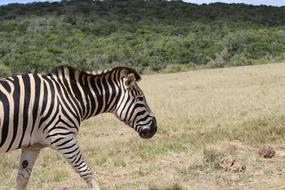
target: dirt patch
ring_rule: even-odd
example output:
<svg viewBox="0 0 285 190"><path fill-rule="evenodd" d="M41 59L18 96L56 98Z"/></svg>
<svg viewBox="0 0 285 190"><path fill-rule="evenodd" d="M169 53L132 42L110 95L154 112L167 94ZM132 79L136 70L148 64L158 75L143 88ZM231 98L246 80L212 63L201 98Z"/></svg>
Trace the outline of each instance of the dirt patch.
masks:
<svg viewBox="0 0 285 190"><path fill-rule="evenodd" d="M235 159L230 157L226 157L228 158L223 158L220 162L220 166L226 171L240 172L244 172L246 168L246 165Z"/></svg>

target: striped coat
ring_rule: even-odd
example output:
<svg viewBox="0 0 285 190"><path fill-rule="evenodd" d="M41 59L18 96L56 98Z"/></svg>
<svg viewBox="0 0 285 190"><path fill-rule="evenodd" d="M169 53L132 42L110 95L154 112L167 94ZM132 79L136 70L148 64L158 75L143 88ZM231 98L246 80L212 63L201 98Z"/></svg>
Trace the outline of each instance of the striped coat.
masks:
<svg viewBox="0 0 285 190"><path fill-rule="evenodd" d="M38 74L27 74L4 78L0 79L0 152L6 152L16 149L22 149L20 164L17 180L17 189L25 189L35 161L41 149L45 147L50 147L60 152L86 182L90 188L98 190L99 188L94 179L91 171L84 160L78 143L75 138L79 129L80 123L84 120L102 113L108 112L113 113L122 121L137 131L142 138L151 138L156 133L156 119L147 104L143 93L137 84L141 77L135 70L125 67L117 67L108 71L98 74L93 74L88 72L80 71L68 66L60 66L51 73L46 75Z"/></svg>

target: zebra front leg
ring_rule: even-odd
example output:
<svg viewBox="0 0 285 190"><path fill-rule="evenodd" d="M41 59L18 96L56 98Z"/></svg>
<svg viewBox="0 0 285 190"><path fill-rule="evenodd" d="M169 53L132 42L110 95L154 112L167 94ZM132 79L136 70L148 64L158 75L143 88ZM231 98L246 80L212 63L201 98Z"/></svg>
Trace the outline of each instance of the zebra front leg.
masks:
<svg viewBox="0 0 285 190"><path fill-rule="evenodd" d="M21 156L20 160L19 169L17 177L17 190L25 190L29 180L29 178L31 174L33 166L38 155L39 155L40 149L24 148L22 148Z"/></svg>
<svg viewBox="0 0 285 190"><path fill-rule="evenodd" d="M95 190L100 190L100 189L96 182L94 178L91 170L87 165L81 153L80 148L78 143L74 137L70 138L59 138L62 140L54 140L57 142L54 144L52 144L52 147L63 155L63 156L72 166L75 170L85 181L89 187L90 189Z"/></svg>

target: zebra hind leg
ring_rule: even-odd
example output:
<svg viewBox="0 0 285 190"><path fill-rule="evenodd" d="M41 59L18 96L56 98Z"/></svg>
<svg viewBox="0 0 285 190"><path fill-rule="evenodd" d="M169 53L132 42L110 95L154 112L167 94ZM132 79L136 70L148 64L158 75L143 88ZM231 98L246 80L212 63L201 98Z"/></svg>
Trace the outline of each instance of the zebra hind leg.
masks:
<svg viewBox="0 0 285 190"><path fill-rule="evenodd" d="M23 147L21 154L20 162L19 167L17 178L17 190L25 190L29 180L29 178L31 174L33 166L38 155L39 155L40 149L24 148Z"/></svg>
<svg viewBox="0 0 285 190"><path fill-rule="evenodd" d="M100 189L96 182L94 178L91 170L87 165L81 153L80 148L78 143L74 137L65 138L56 142L55 144L52 144L52 148L53 148L62 154L65 159L69 162L74 169L80 176L80 177L84 179L90 189L95 190L100 190Z"/></svg>

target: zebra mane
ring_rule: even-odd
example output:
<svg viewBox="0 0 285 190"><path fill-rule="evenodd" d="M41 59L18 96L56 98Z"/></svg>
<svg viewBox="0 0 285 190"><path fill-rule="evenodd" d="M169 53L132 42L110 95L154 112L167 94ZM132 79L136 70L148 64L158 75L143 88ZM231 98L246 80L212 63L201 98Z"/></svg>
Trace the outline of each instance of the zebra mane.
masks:
<svg viewBox="0 0 285 190"><path fill-rule="evenodd" d="M102 71L84 71L80 70L68 65L61 65L56 67L49 73L49 75L53 74L58 75L59 71L62 71L67 68L69 71L74 72L79 72L84 75L95 76L101 76L106 74L111 73L115 71L120 71L124 70L125 71L125 75L127 75L131 73L135 75L136 81L142 80L140 75L136 70L129 67L122 66L114 67L114 68Z"/></svg>

